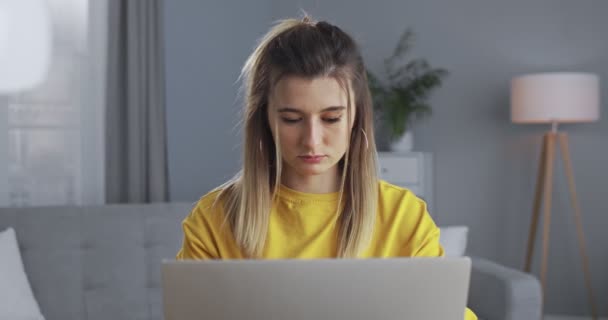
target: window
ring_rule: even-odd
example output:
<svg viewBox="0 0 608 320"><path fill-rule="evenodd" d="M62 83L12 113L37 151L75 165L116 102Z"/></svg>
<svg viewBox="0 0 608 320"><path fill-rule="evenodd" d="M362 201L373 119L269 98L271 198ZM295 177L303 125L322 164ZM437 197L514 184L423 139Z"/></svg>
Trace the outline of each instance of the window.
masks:
<svg viewBox="0 0 608 320"><path fill-rule="evenodd" d="M105 158L103 149L105 66L105 49L107 2L96 0L48 0L53 30L53 55L47 80L35 89L6 97L0 101L0 151L0 206L18 207L27 206L101 204L104 200L104 166Z"/></svg>

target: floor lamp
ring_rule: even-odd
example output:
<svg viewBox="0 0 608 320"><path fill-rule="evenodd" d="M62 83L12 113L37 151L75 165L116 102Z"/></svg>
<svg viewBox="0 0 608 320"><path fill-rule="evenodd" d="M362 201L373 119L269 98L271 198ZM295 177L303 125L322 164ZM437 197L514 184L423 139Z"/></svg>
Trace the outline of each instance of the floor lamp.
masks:
<svg viewBox="0 0 608 320"><path fill-rule="evenodd" d="M553 172L556 144L559 145L566 175L576 226L579 250L581 257L588 297L593 319L597 319L597 310L594 300L581 220L581 215L576 192L569 150L567 133L557 131L558 123L576 123L597 121L599 117L599 80L596 75L583 73L543 73L520 76L513 79L511 83L511 120L516 123L547 123L552 125L552 130L544 134L540 156L534 201L528 239L524 270L530 273L538 220L540 215L541 201L543 205L542 256L540 274L544 300L546 284L547 261L549 245L549 235L551 216L551 205Z"/></svg>

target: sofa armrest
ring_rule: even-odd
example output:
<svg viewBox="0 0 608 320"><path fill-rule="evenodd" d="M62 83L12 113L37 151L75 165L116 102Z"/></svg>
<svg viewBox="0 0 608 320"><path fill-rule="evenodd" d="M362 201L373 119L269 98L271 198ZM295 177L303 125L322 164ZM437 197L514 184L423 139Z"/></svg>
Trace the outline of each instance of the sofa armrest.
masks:
<svg viewBox="0 0 608 320"><path fill-rule="evenodd" d="M480 319L495 320L536 320L541 319L542 309L542 292L540 284L537 278L530 274L500 265L482 258L472 257L472 265L468 305Z"/></svg>

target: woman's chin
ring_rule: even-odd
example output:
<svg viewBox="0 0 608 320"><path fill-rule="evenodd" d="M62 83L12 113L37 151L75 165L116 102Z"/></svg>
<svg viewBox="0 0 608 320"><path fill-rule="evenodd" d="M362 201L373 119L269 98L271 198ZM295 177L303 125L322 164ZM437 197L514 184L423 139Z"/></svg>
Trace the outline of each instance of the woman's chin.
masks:
<svg viewBox="0 0 608 320"><path fill-rule="evenodd" d="M318 175L323 174L327 172L329 168L328 168L324 165L320 164L316 164L312 165L309 164L305 165L301 165L299 166L297 171L302 175Z"/></svg>

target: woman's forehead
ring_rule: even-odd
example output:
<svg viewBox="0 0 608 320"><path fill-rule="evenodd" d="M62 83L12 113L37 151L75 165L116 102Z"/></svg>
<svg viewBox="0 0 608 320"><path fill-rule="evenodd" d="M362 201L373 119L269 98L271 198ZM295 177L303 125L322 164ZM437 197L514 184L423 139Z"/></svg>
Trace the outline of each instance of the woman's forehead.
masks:
<svg viewBox="0 0 608 320"><path fill-rule="evenodd" d="M310 113L321 112L326 109L332 107L346 107L348 103L346 90L335 77L322 77L308 78L296 76L287 76L280 79L274 87L270 95L270 104L275 110L288 108L300 110L302 112ZM351 89L351 105L353 95Z"/></svg>

